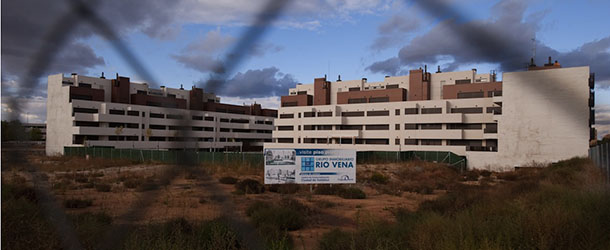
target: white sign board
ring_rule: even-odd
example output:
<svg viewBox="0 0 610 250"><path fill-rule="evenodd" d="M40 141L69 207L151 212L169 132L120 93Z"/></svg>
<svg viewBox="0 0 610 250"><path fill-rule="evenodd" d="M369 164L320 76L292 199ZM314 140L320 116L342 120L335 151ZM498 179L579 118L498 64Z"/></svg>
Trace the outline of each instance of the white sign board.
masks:
<svg viewBox="0 0 610 250"><path fill-rule="evenodd" d="M271 184L295 183L299 184L326 184L349 183L356 183L356 150L334 149L265 149L264 153L265 161L265 175L264 184Z"/></svg>

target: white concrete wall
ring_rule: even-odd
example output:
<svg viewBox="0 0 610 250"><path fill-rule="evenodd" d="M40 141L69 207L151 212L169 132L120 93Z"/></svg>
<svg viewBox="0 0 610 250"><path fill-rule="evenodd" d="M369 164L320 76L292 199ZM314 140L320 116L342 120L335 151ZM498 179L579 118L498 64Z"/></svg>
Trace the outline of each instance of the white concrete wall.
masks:
<svg viewBox="0 0 610 250"><path fill-rule="evenodd" d="M524 166L533 162L552 162L587 155L589 144L588 104L589 92L588 83L589 71L588 67L579 67L505 73L503 77L503 114L499 116L498 135L498 156L492 160L485 157L475 157L469 160L469 165L475 168L484 168L491 164L504 168L516 166Z"/></svg>
<svg viewBox="0 0 610 250"><path fill-rule="evenodd" d="M47 128L46 151L46 155L52 155L63 154L63 147L68 146L72 144L72 135L71 130L73 119L71 115L72 110L71 103L68 102L69 98L69 85L62 86L63 74L57 74L48 76L47 103Z"/></svg>

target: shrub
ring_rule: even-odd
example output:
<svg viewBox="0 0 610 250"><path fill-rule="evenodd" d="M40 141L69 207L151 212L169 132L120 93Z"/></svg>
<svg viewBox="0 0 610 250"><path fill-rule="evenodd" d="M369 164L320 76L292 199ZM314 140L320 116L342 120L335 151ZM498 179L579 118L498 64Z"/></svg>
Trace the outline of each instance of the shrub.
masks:
<svg viewBox="0 0 610 250"><path fill-rule="evenodd" d="M285 184L278 184L268 185L267 191L283 194L293 194L297 193L300 189L300 185L298 184L292 183L289 183Z"/></svg>
<svg viewBox="0 0 610 250"><path fill-rule="evenodd" d="M123 186L125 186L127 188L132 189L136 188L142 184L142 181L138 179L134 178L129 178L131 179L125 179L123 182Z"/></svg>
<svg viewBox="0 0 610 250"><path fill-rule="evenodd" d="M73 209L84 208L88 207L92 205L92 201L87 199L83 200L84 199L68 199L64 201L64 207Z"/></svg>
<svg viewBox="0 0 610 250"><path fill-rule="evenodd" d="M292 199L284 199L277 206L267 202L258 201L254 203L247 208L246 213L251 219L254 225L258 227L270 226L280 230L290 230L290 231L299 229L303 227L305 223L304 215L309 214L309 208L297 201Z"/></svg>
<svg viewBox="0 0 610 250"><path fill-rule="evenodd" d="M335 229L323 234L319 242L318 250L336 250L353 249L354 242L355 240L353 234L342 231L338 229Z"/></svg>
<svg viewBox="0 0 610 250"><path fill-rule="evenodd" d="M479 175L478 171L467 171L462 174L462 181L477 181L479 177Z"/></svg>
<svg viewBox="0 0 610 250"><path fill-rule="evenodd" d="M136 191L141 192L156 190L158 187L157 183L152 179L147 179L147 180L140 184L136 189Z"/></svg>
<svg viewBox="0 0 610 250"><path fill-rule="evenodd" d="M246 194L256 194L263 193L265 189L263 185L257 181L252 179L245 179L241 181L240 181L235 184L236 189Z"/></svg>
<svg viewBox="0 0 610 250"><path fill-rule="evenodd" d="M360 189L355 187L350 187L340 191L338 195L343 198L348 199L364 199L366 198L366 194Z"/></svg>
<svg viewBox="0 0 610 250"><path fill-rule="evenodd" d="M226 220L221 218L209 221L191 223L184 219L176 219L168 222L143 225L130 232L125 241L124 249L130 250L167 249L223 249L232 250L244 248L239 240L237 233L230 228Z"/></svg>
<svg viewBox="0 0 610 250"><path fill-rule="evenodd" d="M339 185L331 185L321 184L323 185L319 185L314 189L314 193L320 195L338 195L339 192L342 191L343 187Z"/></svg>
<svg viewBox="0 0 610 250"><path fill-rule="evenodd" d="M291 231L300 229L304 226L305 222L304 217L298 212L289 208L277 207L274 206L267 209L259 209L252 213L251 218L254 224L258 227L262 225L269 225L273 226L282 230L287 230Z"/></svg>
<svg viewBox="0 0 610 250"><path fill-rule="evenodd" d="M108 184L97 184L96 183L95 188L98 192L110 192L111 190L111 186Z"/></svg>
<svg viewBox="0 0 610 250"><path fill-rule="evenodd" d="M238 181L238 179L230 176L224 176L226 177L221 177L219 180L220 183L225 184L236 184Z"/></svg>
<svg viewBox="0 0 610 250"><path fill-rule="evenodd" d="M378 172L374 172L370 178L371 181L380 184L387 184L389 182L389 178Z"/></svg>

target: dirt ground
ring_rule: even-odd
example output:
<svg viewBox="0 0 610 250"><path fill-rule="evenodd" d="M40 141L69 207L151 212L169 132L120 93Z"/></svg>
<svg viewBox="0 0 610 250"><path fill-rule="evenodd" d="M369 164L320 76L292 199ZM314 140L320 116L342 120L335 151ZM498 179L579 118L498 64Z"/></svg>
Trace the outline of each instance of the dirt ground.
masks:
<svg viewBox="0 0 610 250"><path fill-rule="evenodd" d="M358 165L360 180L354 186L363 190L366 194L366 199L346 199L332 195L317 195L310 191L310 186L302 186L296 194L282 194L271 192L265 192L261 194L237 194L234 185L222 184L217 180L229 173L225 172L208 174L200 173L190 174L183 171L174 172L175 178L157 188L146 188L146 181L156 181L173 167L166 165L147 165L143 164L108 167L103 166L94 168L86 167L88 161L78 162L84 166L74 167L79 170L66 171L63 167L53 167L61 163L56 159L38 156L32 160L43 172L42 176L47 179L59 202L70 200L91 200L91 205L84 208L68 208L67 213L103 212L113 217L116 222L128 221L139 223L159 222L177 218L185 218L189 220L208 220L227 215L225 202L230 202L235 209L231 214L242 217L244 221L248 220L245 214L247 207L255 201L268 201L275 203L286 197L295 198L316 212L308 217L306 226L302 229L290 232L293 238L295 249L316 249L319 238L326 232L334 228L340 228L344 230L356 230L360 222L369 218L385 218L392 220L392 209L403 208L414 211L422 201L435 198L444 191L436 190L427 195L414 192L402 192L398 194L385 194L365 177L374 171L392 177L392 173L399 171L400 165ZM32 172L14 170L2 171L3 180L21 178L30 179ZM239 179L254 179L262 182L262 168L259 175L232 175ZM135 183L130 189L128 182Z"/></svg>

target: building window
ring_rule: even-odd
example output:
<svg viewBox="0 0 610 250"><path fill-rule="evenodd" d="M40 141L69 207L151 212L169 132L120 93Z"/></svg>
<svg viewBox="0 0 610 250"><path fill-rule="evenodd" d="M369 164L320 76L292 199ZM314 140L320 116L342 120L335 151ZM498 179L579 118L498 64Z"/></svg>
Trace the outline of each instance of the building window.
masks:
<svg viewBox="0 0 610 250"><path fill-rule="evenodd" d="M327 111L323 112L318 112L317 115L319 117L332 117L332 111Z"/></svg>
<svg viewBox="0 0 610 250"><path fill-rule="evenodd" d="M303 115L305 117L315 117L316 113L314 112L304 112Z"/></svg>
<svg viewBox="0 0 610 250"><path fill-rule="evenodd" d="M441 114L442 112L442 108L422 108L421 111L422 114Z"/></svg>
<svg viewBox="0 0 610 250"><path fill-rule="evenodd" d="M400 130L400 124L395 124L395 130Z"/></svg>
<svg viewBox="0 0 610 250"><path fill-rule="evenodd" d="M405 130L417 130L418 127L417 124L410 123L406 123L404 124Z"/></svg>
<svg viewBox="0 0 610 250"><path fill-rule="evenodd" d="M152 130L165 130L166 128L166 126L162 125L156 125L150 124L149 127Z"/></svg>
<svg viewBox="0 0 610 250"><path fill-rule="evenodd" d="M373 97L369 98L369 102L372 103L389 102L389 97L385 96L387 97Z"/></svg>
<svg viewBox="0 0 610 250"><path fill-rule="evenodd" d="M184 118L183 117L182 115L169 114L165 117L168 119L175 119L179 120Z"/></svg>
<svg viewBox="0 0 610 250"><path fill-rule="evenodd" d="M405 108L405 115L412 115L419 114L418 109L419 108Z"/></svg>
<svg viewBox="0 0 610 250"><path fill-rule="evenodd" d="M401 139L397 138L395 140L395 145L400 145L400 140Z"/></svg>
<svg viewBox="0 0 610 250"><path fill-rule="evenodd" d="M442 129L442 124L420 124L420 129L425 130L438 130Z"/></svg>
<svg viewBox="0 0 610 250"><path fill-rule="evenodd" d="M400 109L395 109L395 115L398 115L396 116L400 115Z"/></svg>
<svg viewBox="0 0 610 250"><path fill-rule="evenodd" d="M461 92L457 94L457 98L459 99L476 98L483 98L484 96L484 92L482 91L478 91L480 92Z"/></svg>
<svg viewBox="0 0 610 250"><path fill-rule="evenodd" d="M87 108L83 108L75 107L73 109L73 116L74 114L75 113L98 113L98 109Z"/></svg>
<svg viewBox="0 0 610 250"><path fill-rule="evenodd" d="M486 109L486 113L501 114L502 114L502 107L487 107Z"/></svg>
<svg viewBox="0 0 610 250"><path fill-rule="evenodd" d="M316 130L314 129L316 128L315 125L304 125L303 129L306 131Z"/></svg>
<svg viewBox="0 0 610 250"><path fill-rule="evenodd" d="M280 114L279 118L282 119L290 119L294 118L294 114Z"/></svg>
<svg viewBox="0 0 610 250"><path fill-rule="evenodd" d="M205 119L203 120L208 121L214 121L214 117L210 116L207 116L203 118Z"/></svg>
<svg viewBox="0 0 610 250"><path fill-rule="evenodd" d="M383 139L379 138L381 139L365 139L365 144L384 145L389 145L389 139Z"/></svg>
<svg viewBox="0 0 610 250"><path fill-rule="evenodd" d="M399 85L397 84L391 84L393 85L388 85L387 84L386 89L394 89L399 88Z"/></svg>
<svg viewBox="0 0 610 250"><path fill-rule="evenodd" d="M360 87L351 87L350 89L349 87L349 92L356 91L360 91Z"/></svg>
<svg viewBox="0 0 610 250"><path fill-rule="evenodd" d="M363 125L336 125L338 126L338 130L362 130Z"/></svg>
<svg viewBox="0 0 610 250"><path fill-rule="evenodd" d="M340 140L340 144L352 144L352 139L350 138L341 138Z"/></svg>
<svg viewBox="0 0 610 250"><path fill-rule="evenodd" d="M192 116L192 120L203 120L203 116Z"/></svg>
<svg viewBox="0 0 610 250"><path fill-rule="evenodd" d="M332 130L332 125L317 125L317 130Z"/></svg>
<svg viewBox="0 0 610 250"><path fill-rule="evenodd" d="M220 132L230 132L230 129L228 128L220 128Z"/></svg>
<svg viewBox="0 0 610 250"><path fill-rule="evenodd" d="M389 116L389 112L388 110L385 110L381 111L367 111L367 116Z"/></svg>
<svg viewBox="0 0 610 250"><path fill-rule="evenodd" d="M292 131L294 130L294 126L278 126L278 131Z"/></svg>
<svg viewBox="0 0 610 250"><path fill-rule="evenodd" d="M459 113L468 114L483 113L483 108L481 107L466 107L464 108L453 108L451 109L451 113Z"/></svg>
<svg viewBox="0 0 610 250"><path fill-rule="evenodd" d="M129 111L127 111L127 115L132 116L139 116L139 111L135 111L131 110Z"/></svg>
<svg viewBox="0 0 610 250"><path fill-rule="evenodd" d="M92 88L92 85L87 83L79 83L78 86L84 88Z"/></svg>
<svg viewBox="0 0 610 250"><path fill-rule="evenodd" d="M378 124L374 125L366 125L366 130L389 130L389 125L387 124Z"/></svg>
<svg viewBox="0 0 610 250"><path fill-rule="evenodd" d="M293 107L298 106L298 102L294 101L296 102L284 102L280 105L283 107Z"/></svg>
<svg viewBox="0 0 610 250"><path fill-rule="evenodd" d="M293 143L294 141L294 139L292 138L277 138L277 142L280 143Z"/></svg>
<svg viewBox="0 0 610 250"><path fill-rule="evenodd" d="M471 80L469 79L456 79L455 82L455 84L470 84L471 82Z"/></svg>
<svg viewBox="0 0 610 250"><path fill-rule="evenodd" d="M348 104L365 103L367 102L366 98L349 98L348 100Z"/></svg>
<svg viewBox="0 0 610 250"><path fill-rule="evenodd" d="M455 129L474 130L478 130L482 129L482 124L478 123L479 124L467 124L459 123L457 124L447 124L447 129Z"/></svg>
<svg viewBox="0 0 610 250"><path fill-rule="evenodd" d="M493 91L488 91L488 97L501 96L502 96L502 91L500 90L495 90Z"/></svg>
<svg viewBox="0 0 610 250"><path fill-rule="evenodd" d="M165 118L164 114L154 113L150 113L149 116L150 114L150 118Z"/></svg>
<svg viewBox="0 0 610 250"><path fill-rule="evenodd" d="M484 133L497 133L497 124L495 123L490 123L486 124L486 126L484 130Z"/></svg>
<svg viewBox="0 0 610 250"><path fill-rule="evenodd" d="M352 111L350 112L342 112L341 115L345 117L360 117L364 116L364 111Z"/></svg>
<svg viewBox="0 0 610 250"><path fill-rule="evenodd" d="M312 144L315 143L315 139L313 138L304 138L303 142L306 143Z"/></svg>
<svg viewBox="0 0 610 250"><path fill-rule="evenodd" d="M405 143L403 144L408 145L418 145L418 140L416 139L405 139L404 141Z"/></svg>
<svg viewBox="0 0 610 250"><path fill-rule="evenodd" d="M440 139L421 139L423 140L419 140L421 141L421 145L434 145L439 146L437 145L442 145L442 140Z"/></svg>

